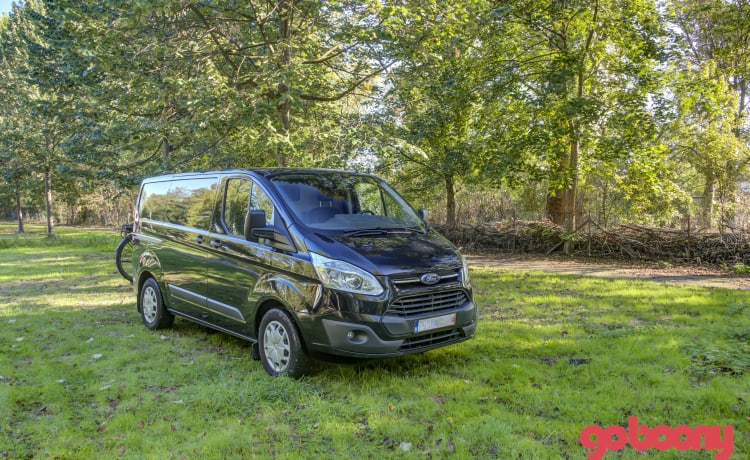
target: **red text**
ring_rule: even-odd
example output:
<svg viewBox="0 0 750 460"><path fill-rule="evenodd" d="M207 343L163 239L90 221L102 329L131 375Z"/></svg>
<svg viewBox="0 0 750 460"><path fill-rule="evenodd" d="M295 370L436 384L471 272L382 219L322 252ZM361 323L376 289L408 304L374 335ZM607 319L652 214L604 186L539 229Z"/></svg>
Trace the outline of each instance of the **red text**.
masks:
<svg viewBox="0 0 750 460"><path fill-rule="evenodd" d="M659 425L652 428L639 424L637 416L628 417L628 424L627 431L624 427L615 425L604 428L597 425L590 425L583 429L580 436L580 440L583 446L594 451L588 454L588 460L599 460L604 456L607 450L617 451L622 449L629 443L632 448L641 451L651 449L663 450L674 448L681 451L692 450L718 451L714 454L714 460L727 460L733 453L733 426L729 425L723 427L723 438L722 427L701 425L694 428L685 425L681 425L673 428L663 425Z"/></svg>

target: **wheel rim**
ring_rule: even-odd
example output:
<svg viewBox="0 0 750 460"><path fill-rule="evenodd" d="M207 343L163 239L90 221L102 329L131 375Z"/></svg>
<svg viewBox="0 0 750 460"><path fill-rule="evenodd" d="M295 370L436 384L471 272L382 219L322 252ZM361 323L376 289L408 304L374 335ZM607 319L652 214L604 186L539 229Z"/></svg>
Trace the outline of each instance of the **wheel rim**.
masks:
<svg viewBox="0 0 750 460"><path fill-rule="evenodd" d="M158 305L157 296L156 292L153 287L148 286L143 290L142 303L143 318L149 323L153 323L156 318L157 314Z"/></svg>
<svg viewBox="0 0 750 460"><path fill-rule="evenodd" d="M291 354L291 347L288 333L282 324L277 321L272 321L266 327L264 333L264 341L263 345L266 361L275 372L283 372L289 365Z"/></svg>

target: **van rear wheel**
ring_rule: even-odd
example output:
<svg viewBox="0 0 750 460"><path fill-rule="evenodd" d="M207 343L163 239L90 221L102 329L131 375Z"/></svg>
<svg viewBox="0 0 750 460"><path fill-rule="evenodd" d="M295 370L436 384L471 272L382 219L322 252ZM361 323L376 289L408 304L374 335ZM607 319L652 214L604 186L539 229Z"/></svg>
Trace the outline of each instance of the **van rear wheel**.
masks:
<svg viewBox="0 0 750 460"><path fill-rule="evenodd" d="M300 336L295 325L289 316L282 310L277 307L268 311L262 318L258 334L260 358L267 373L273 376L288 375L292 377L297 377L303 375L308 363L308 358L302 344Z"/></svg>
<svg viewBox="0 0 750 460"><path fill-rule="evenodd" d="M174 316L164 307L163 298L158 283L152 278L148 278L141 286L138 300L143 322L146 327L153 330L167 328L173 324Z"/></svg>
<svg viewBox="0 0 750 460"><path fill-rule="evenodd" d="M117 270L126 280L132 284L134 278L128 270L132 270L132 257L135 244L133 241L133 234L131 233L122 238L115 251L115 262Z"/></svg>

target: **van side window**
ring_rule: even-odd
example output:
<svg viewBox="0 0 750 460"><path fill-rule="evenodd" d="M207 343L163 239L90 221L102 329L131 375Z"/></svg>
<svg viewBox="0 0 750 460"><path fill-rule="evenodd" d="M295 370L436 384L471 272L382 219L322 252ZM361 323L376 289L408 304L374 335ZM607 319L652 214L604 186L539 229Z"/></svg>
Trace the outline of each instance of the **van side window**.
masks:
<svg viewBox="0 0 750 460"><path fill-rule="evenodd" d="M224 221L227 231L232 234L242 236L244 232L244 222L248 207L251 185L251 180L234 178L227 181L224 206Z"/></svg>
<svg viewBox="0 0 750 460"><path fill-rule="evenodd" d="M252 188L252 194L250 200L251 209L256 210L261 210L265 211L266 217L266 225L273 225L274 211L273 203L264 191L255 183Z"/></svg>
<svg viewBox="0 0 750 460"><path fill-rule="evenodd" d="M198 228L206 231L210 224L211 214L216 192L216 180L211 178L203 179L190 179L151 183L144 184L140 214L142 218Z"/></svg>
<svg viewBox="0 0 750 460"><path fill-rule="evenodd" d="M168 194L170 186L170 182L154 182L144 184L140 200L139 212L140 218L158 221L165 221L168 209L170 204Z"/></svg>

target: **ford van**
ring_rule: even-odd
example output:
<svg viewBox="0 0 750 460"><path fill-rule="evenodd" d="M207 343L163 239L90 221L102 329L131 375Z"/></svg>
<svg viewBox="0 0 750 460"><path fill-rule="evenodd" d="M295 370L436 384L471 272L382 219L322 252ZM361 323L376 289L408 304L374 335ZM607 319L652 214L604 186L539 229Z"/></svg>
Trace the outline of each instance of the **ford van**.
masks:
<svg viewBox="0 0 750 460"><path fill-rule="evenodd" d="M373 175L345 171L300 169L254 169L167 175L148 178L142 181L136 208L133 235L135 245L132 270L138 310L146 327L153 329L169 328L177 316L252 342L253 357L260 360L269 375L302 375L315 355L328 354L366 358L380 358L422 352L469 339L474 334L478 317L465 260L453 245L427 225L425 211L416 212L392 187Z"/></svg>

